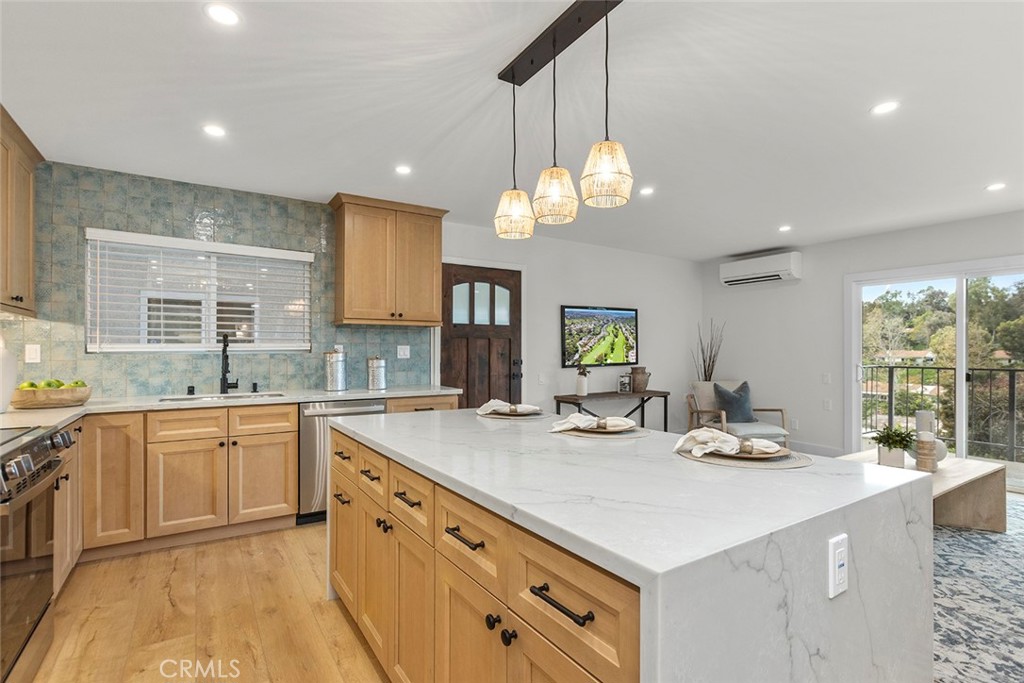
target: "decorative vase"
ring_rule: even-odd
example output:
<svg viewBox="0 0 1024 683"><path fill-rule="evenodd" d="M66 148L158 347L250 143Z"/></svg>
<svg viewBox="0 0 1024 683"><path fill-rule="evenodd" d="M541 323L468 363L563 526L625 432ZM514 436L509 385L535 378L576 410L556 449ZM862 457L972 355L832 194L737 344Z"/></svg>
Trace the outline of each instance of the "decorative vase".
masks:
<svg viewBox="0 0 1024 683"><path fill-rule="evenodd" d="M905 460L905 453L903 449L891 449L878 444L877 448L878 452L878 464L887 466L903 468Z"/></svg>
<svg viewBox="0 0 1024 683"><path fill-rule="evenodd" d="M577 375L576 382L576 396L588 396L588 380L587 376L583 375Z"/></svg>
<svg viewBox="0 0 1024 683"><path fill-rule="evenodd" d="M646 391L651 374L652 373L646 372L646 366L636 366L631 369L631 380L632 392L639 393Z"/></svg>

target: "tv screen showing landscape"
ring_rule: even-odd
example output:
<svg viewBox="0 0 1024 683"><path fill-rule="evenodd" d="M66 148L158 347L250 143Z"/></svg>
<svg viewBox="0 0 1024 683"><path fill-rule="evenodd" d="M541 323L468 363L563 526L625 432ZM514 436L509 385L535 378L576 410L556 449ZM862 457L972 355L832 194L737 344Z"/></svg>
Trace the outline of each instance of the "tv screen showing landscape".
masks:
<svg viewBox="0 0 1024 683"><path fill-rule="evenodd" d="M637 309L572 306L562 306L562 367L622 365L631 365L638 363L637 348Z"/></svg>

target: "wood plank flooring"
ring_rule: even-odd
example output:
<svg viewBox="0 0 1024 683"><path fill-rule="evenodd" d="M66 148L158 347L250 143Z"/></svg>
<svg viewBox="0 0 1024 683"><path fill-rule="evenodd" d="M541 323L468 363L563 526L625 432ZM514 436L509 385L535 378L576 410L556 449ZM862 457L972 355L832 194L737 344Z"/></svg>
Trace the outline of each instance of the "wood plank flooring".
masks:
<svg viewBox="0 0 1024 683"><path fill-rule="evenodd" d="M76 567L55 607L55 639L34 683L228 683L384 683L388 680L355 624L339 603L325 598L326 544L324 525L318 524L83 564Z"/></svg>

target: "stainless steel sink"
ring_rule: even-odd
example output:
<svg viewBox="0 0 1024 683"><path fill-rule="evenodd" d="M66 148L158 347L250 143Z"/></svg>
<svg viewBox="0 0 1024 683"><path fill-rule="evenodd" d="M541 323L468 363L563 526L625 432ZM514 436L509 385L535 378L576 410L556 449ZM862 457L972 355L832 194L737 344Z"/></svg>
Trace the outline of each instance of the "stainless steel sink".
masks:
<svg viewBox="0 0 1024 683"><path fill-rule="evenodd" d="M234 399L244 399L249 400L254 399L283 397L285 394L278 392L260 392L258 393L211 394L170 396L159 399L159 402L185 402L208 401L216 401Z"/></svg>

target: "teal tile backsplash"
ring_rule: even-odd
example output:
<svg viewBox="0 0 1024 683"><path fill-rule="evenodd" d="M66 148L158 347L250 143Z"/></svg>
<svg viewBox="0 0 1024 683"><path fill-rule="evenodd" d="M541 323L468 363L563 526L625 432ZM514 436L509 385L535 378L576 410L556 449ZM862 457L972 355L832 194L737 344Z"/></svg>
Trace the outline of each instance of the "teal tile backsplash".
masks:
<svg viewBox="0 0 1024 683"><path fill-rule="evenodd" d="M353 389L367 386L366 357L377 355L387 359L388 386L427 384L430 378L429 329L334 324L334 214L328 205L64 164L47 161L36 169L36 214L35 257L37 320L4 315L0 329L8 347L18 354L20 379L40 380L53 376L67 381L82 378L93 387L94 396L111 397L183 393L190 383L201 393L217 392L221 361L218 353L85 353L84 327L85 299L85 228L94 227L207 241L253 245L312 252L312 352L231 353L232 376L244 390L256 381L262 390L323 388L323 353L337 344L344 344L348 355L348 384ZM24 364L24 344L40 344L42 363ZM397 345L410 345L410 359L397 359Z"/></svg>

